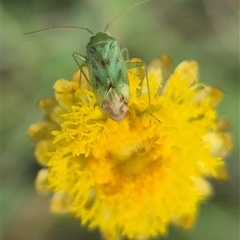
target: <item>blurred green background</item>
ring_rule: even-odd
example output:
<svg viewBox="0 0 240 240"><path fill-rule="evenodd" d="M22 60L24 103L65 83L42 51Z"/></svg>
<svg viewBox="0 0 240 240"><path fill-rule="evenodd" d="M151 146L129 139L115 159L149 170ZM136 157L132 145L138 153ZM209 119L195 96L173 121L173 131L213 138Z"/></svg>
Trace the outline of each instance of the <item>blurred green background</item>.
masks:
<svg viewBox="0 0 240 240"><path fill-rule="evenodd" d="M49 198L40 196L34 190L34 180L39 168L33 156L34 145L27 136L27 130L30 125L43 119L43 115L37 108L37 103L40 98L53 95L52 87L55 81L60 78L69 79L76 67L72 57L73 52L85 53L85 47L89 40L89 34L84 31L74 31L68 30L47 32L23 37L23 33L48 27L69 25L89 27L94 32L103 30L106 24L120 12L138 1L131 0L126 1L108 0L62 0L36 1L24 0L20 1L10 0L3 2L2 11L2 108L2 214L2 236L4 240L63 240L68 239L75 240L84 239L97 240L101 238L97 231L90 232L79 225L79 221L67 216L55 216L49 212ZM219 88L226 94L219 108L219 113L230 121L234 147L233 151L226 159L230 177L228 182L222 182L212 181L215 188L215 195L207 204L203 204L199 213L199 218L194 228L187 232L171 227L169 236L160 239L181 240L239 240L239 60L239 4L237 0L179 0L167 1L154 0L136 8L119 19L107 30L119 41L120 45L128 48L130 57L137 57L142 59L147 63L160 55L167 54L173 58L175 66L183 60L197 60L200 66L200 78L203 82Z"/></svg>

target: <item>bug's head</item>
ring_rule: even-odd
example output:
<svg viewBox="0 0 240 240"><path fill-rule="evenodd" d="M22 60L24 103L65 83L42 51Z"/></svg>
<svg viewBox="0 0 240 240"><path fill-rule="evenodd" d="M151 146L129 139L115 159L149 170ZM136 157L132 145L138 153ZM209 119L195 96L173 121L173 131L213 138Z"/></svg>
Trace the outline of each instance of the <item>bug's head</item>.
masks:
<svg viewBox="0 0 240 240"><path fill-rule="evenodd" d="M109 38L110 34L105 32L98 32L93 36L91 37L94 38L94 37L98 39L102 39L103 38L105 39Z"/></svg>
<svg viewBox="0 0 240 240"><path fill-rule="evenodd" d="M98 32L90 38L90 43L89 41L88 46L93 46L98 45L104 43L108 43L116 40L107 34L108 33L102 32Z"/></svg>

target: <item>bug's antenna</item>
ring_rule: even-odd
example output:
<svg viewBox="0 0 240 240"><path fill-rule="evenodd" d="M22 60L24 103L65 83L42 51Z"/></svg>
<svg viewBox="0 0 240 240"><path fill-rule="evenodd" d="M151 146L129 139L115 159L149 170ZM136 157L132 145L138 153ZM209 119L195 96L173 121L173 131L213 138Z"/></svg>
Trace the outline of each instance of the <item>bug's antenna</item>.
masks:
<svg viewBox="0 0 240 240"><path fill-rule="evenodd" d="M109 27L112 23L123 15L125 14L132 9L138 6L139 5L143 4L152 0L146 0L141 2L140 2L133 5L128 8L122 12L109 22L104 29L104 32L106 32Z"/></svg>
<svg viewBox="0 0 240 240"><path fill-rule="evenodd" d="M52 27L39 30L26 33L22 34L25 35L34 34L46 31L57 30L66 29L81 30L85 30L91 34L93 35L94 34L90 29L83 27L66 26L65 26L60 26L62 27Z"/></svg>

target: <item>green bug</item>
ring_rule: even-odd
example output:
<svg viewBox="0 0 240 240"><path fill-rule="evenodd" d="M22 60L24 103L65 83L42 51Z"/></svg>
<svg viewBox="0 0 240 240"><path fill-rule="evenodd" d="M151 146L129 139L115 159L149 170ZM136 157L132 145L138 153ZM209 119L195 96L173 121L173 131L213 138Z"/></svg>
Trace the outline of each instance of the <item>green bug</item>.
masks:
<svg viewBox="0 0 240 240"><path fill-rule="evenodd" d="M79 27L56 27L44 29L28 33L29 34L45 31L52 30L64 29L68 28L85 30L93 35L86 47L86 56L78 53L73 53L73 58L78 65L82 74L85 76L91 86L96 97L97 102L101 109L112 119L116 121L122 120L125 116L127 112L130 95L129 88L129 83L127 69L136 68L142 66L146 69L146 65L142 62L132 63L134 62L127 62L126 63L122 53L128 49L121 49L118 44L117 40L107 34L106 31L110 24L122 15L139 5L152 0L145 0L134 5L122 12L109 23L105 28L103 32L98 32L95 34L87 28ZM82 65L87 65L89 73L90 79L88 79L82 69ZM83 63L79 64L78 59ZM150 103L150 97L149 99L149 105Z"/></svg>
<svg viewBox="0 0 240 240"><path fill-rule="evenodd" d="M116 121L123 119L126 114L127 110L127 105L129 101L129 84L127 70L127 66L124 59L122 52L116 40L103 32L98 32L93 36L89 42L86 47L86 57L77 53L74 53L73 56L75 59L79 59L88 66L89 76L90 76L93 92L95 93L96 99L98 104L109 117Z"/></svg>

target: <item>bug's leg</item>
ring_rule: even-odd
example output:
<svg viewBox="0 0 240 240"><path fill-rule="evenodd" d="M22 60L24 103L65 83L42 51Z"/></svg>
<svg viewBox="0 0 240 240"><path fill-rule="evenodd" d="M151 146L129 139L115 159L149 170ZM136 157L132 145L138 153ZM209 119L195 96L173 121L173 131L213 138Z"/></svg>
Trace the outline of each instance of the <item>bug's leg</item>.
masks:
<svg viewBox="0 0 240 240"><path fill-rule="evenodd" d="M126 48L122 48L124 49L121 49L122 54L125 54L125 59L128 60L129 60L129 56L128 49Z"/></svg>
<svg viewBox="0 0 240 240"><path fill-rule="evenodd" d="M148 95L148 100L150 108L151 111L151 103L150 94L150 90L148 76L147 67L145 63L143 62L126 62L126 65L127 69L131 69L140 67L144 67L146 80L147 81Z"/></svg>
<svg viewBox="0 0 240 240"><path fill-rule="evenodd" d="M90 81L84 72L82 68L82 67L86 65L87 61L86 55L85 57L84 55L74 52L72 55L72 56L74 60L78 66L80 70L80 73L83 74L85 78L91 87L91 85ZM80 74L80 78L81 80L81 76ZM81 61L81 63L78 62Z"/></svg>
<svg viewBox="0 0 240 240"><path fill-rule="evenodd" d="M145 75L147 84L148 94L148 98L149 108L151 116L157 120L159 122L161 121L157 119L157 118L152 115L152 106L151 104L150 89L148 75L147 67L145 63L143 62L125 62L127 69L132 69L134 68L143 67L145 71Z"/></svg>

